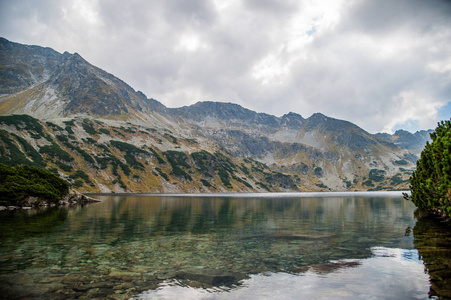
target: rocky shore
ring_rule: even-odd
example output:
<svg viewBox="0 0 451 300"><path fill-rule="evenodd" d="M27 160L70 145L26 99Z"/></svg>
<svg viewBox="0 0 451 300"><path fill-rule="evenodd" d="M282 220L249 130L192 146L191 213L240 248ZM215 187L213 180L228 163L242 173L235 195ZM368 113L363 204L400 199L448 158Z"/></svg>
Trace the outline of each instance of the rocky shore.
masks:
<svg viewBox="0 0 451 300"><path fill-rule="evenodd" d="M0 211L5 210L26 209L50 207L59 206L82 205L90 203L94 203L101 202L101 200L95 199L75 191L71 191L57 203L52 203L43 199L36 197L29 196L25 198L16 205L14 206L0 206Z"/></svg>

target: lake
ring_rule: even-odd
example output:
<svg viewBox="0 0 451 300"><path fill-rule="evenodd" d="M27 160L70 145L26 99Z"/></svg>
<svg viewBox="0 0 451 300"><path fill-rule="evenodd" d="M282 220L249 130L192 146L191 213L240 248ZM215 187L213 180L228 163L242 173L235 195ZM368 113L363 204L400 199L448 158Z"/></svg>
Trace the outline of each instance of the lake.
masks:
<svg viewBox="0 0 451 300"><path fill-rule="evenodd" d="M369 192L361 193L214 194L204 195L95 195L104 202L84 206L36 210L0 212L0 293L4 298L87 299L274 299L347 299L352 298L375 299L429 299L437 296L450 297L451 238L448 230L423 219L417 220L414 216L414 205L397 192Z"/></svg>

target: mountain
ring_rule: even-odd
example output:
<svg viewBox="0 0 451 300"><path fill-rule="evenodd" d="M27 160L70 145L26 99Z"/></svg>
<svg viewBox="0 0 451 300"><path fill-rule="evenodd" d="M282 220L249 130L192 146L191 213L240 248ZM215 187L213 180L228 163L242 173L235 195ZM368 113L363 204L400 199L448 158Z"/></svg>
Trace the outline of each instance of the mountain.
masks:
<svg viewBox="0 0 451 300"><path fill-rule="evenodd" d="M380 133L376 134L376 137L381 140L387 142L392 143L410 151L415 154L419 156L425 145L426 141L431 141L430 134L435 130L429 129L431 130L424 130L418 131L413 134L407 131L403 130L398 130L392 135L384 133Z"/></svg>
<svg viewBox="0 0 451 300"><path fill-rule="evenodd" d="M306 118L294 112L278 117L249 110L237 104L206 101L178 108L168 108L156 100L147 97L114 76L92 65L77 54L59 53L49 48L17 44L0 38L0 114L5 116L0 118L0 162L8 164L26 163L50 169L71 181L78 189L85 191L173 192L358 190L404 189L408 188L408 180L422 147L429 138L426 132L412 134L405 131L398 131L394 135L369 133L348 121L331 118L319 113Z"/></svg>

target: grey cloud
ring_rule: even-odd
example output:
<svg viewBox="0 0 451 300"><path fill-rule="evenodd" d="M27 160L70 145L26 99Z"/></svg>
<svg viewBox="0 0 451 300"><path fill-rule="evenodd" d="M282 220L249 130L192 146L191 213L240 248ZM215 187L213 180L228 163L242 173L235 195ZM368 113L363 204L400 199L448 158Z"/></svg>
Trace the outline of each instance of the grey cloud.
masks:
<svg viewBox="0 0 451 300"><path fill-rule="evenodd" d="M235 2L193 1L171 0L166 1L116 0L89 1L99 22L92 24L83 21L71 5L82 2L48 0L36 1L16 1L2 0L0 4L0 35L17 42L53 47L59 51L78 52L92 63L117 76L135 88L169 106L180 106L203 100L235 102L253 110L279 115L293 111L307 117L316 112L352 121L370 132L380 131L397 118L402 122L421 117L412 112L403 112L409 101L420 101L423 96L437 105L446 102L450 95L451 64L450 6L448 1L388 0L345 1L331 14L339 17L332 23L322 22L327 16L327 6L317 8L317 14L310 14L310 4L305 1L248 0ZM254 74L266 59L268 70L266 82ZM313 28L317 29L310 37L306 34Z"/></svg>
<svg viewBox="0 0 451 300"><path fill-rule="evenodd" d="M437 29L437 26L443 26L450 23L451 7L451 2L446 0L432 0L428 1L420 0L399 0L395 1L385 0L376 1L372 0L370 1L358 1L344 16L343 27L353 27L368 34L384 34L401 27L408 27L411 29L420 30L425 32L430 32Z"/></svg>

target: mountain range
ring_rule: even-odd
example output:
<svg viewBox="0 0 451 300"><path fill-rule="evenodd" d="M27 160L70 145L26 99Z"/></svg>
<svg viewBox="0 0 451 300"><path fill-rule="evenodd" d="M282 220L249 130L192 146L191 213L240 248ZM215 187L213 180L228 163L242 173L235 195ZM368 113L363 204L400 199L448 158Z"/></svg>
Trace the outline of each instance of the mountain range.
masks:
<svg viewBox="0 0 451 300"><path fill-rule="evenodd" d="M78 54L60 53L50 48L18 44L0 37L0 162L7 164L32 164L51 170L68 180L77 190L89 192L252 192L374 190L407 190L410 175L431 131L410 132L399 130L392 135L384 133L371 134L351 122L336 119L317 113L306 119L293 111L279 117L246 109L238 104L207 101L177 108L170 108L134 89L118 78L89 63Z"/></svg>

